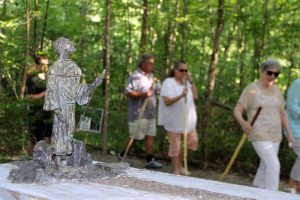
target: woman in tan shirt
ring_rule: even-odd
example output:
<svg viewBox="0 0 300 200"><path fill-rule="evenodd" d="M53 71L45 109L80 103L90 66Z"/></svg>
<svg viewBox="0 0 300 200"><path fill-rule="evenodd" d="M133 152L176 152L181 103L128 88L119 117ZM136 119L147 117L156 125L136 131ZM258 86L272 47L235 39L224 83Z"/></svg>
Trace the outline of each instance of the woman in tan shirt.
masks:
<svg viewBox="0 0 300 200"><path fill-rule="evenodd" d="M281 91L275 83L276 78L279 76L281 67L279 63L275 60L270 59L261 64L260 79L249 84L243 91L234 110L234 115L244 131L247 135L260 159L260 164L253 182L254 186L272 190L278 190L279 186L280 165L278 155L279 146L282 139L282 125L287 130L289 143L292 145L294 141L284 108L284 100ZM250 122L259 106L263 107L254 125L250 126ZM248 118L247 122L242 115L245 111Z"/></svg>

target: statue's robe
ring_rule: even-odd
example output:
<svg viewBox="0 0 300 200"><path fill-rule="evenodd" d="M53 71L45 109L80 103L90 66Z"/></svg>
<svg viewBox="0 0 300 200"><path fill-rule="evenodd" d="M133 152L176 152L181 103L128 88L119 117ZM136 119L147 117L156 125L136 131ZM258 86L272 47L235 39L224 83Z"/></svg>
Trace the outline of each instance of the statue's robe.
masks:
<svg viewBox="0 0 300 200"><path fill-rule="evenodd" d="M47 75L46 92L44 107L44 110L53 111L60 111L66 121L60 121L57 115L57 112L54 112L54 118L52 135L51 142L51 146L53 154L57 155L72 154L73 149L72 145L72 141L74 134L76 130L75 119L75 109L76 101L79 105L83 105L89 102L90 98L89 95L92 90L91 86L87 84L81 84L80 81L82 74L80 69L75 62L70 59L59 59L50 67Z"/></svg>

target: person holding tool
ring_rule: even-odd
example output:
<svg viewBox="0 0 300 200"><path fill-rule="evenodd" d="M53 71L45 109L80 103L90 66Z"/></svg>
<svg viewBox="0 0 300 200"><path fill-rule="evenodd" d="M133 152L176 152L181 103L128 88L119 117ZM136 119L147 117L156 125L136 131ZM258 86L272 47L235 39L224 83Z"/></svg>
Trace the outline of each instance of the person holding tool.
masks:
<svg viewBox="0 0 300 200"><path fill-rule="evenodd" d="M278 157L279 146L282 139L282 124L286 131L287 131L289 144L294 145L294 139L290 128L288 122L287 116L284 109L284 100L281 92L275 82L280 73L281 67L277 60L269 59L262 63L260 70L260 79L248 85L243 91L234 109L234 115L236 119L241 126L243 130L247 134L248 138L260 159L260 163L252 185L261 188L273 190L278 190L279 186L280 170L280 163ZM250 121L254 116L259 106L262 108L254 124L251 127ZM243 113L246 112L249 120L247 122L243 117Z"/></svg>
<svg viewBox="0 0 300 200"><path fill-rule="evenodd" d="M120 160L124 161L131 146L134 140L145 140L146 148L146 157L145 168L154 169L163 167L161 166L163 165L156 161L153 155L153 148L154 138L156 135L156 122L155 118L156 112L156 95L159 91L159 88L156 87L155 79L153 74L154 64L154 57L149 54L143 54L140 58L137 70L136 70L129 76L127 86L126 84L125 93L128 98L129 105L128 110L128 122L130 138L128 140L126 144L125 150L118 154L117 155Z"/></svg>
<svg viewBox="0 0 300 200"><path fill-rule="evenodd" d="M46 89L45 100L43 109L49 111L53 111L54 113L53 131L52 132L51 143L52 157L54 164L58 169L62 166L61 162L62 156L71 156L73 152L73 137L75 133L75 107L76 103L83 105L88 103L91 99L92 95L96 89L102 82L103 76L98 76L92 84L82 84L80 83L82 72L75 62L71 59L71 55L76 51L74 43L65 37L59 37L54 43L54 50L56 51L58 58L49 69L47 75Z"/></svg>
<svg viewBox="0 0 300 200"><path fill-rule="evenodd" d="M158 124L163 126L168 133L168 137L170 145L168 154L172 160L172 169L174 174L190 175L190 173L187 169L187 167L183 168L186 170L181 169L182 162L182 158L181 139L182 135L186 135L186 142L185 149L196 150L198 146L198 136L196 130L197 119L196 108L194 100L198 98L198 94L195 86L188 72L188 68L187 64L183 61L178 61L174 66L168 78L164 80L161 88L160 101L158 115Z"/></svg>

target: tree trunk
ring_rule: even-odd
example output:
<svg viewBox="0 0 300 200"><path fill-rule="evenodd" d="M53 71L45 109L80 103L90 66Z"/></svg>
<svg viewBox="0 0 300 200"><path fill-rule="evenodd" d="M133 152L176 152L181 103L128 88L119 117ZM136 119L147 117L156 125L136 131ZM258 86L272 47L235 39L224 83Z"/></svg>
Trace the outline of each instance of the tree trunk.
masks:
<svg viewBox="0 0 300 200"><path fill-rule="evenodd" d="M86 21L88 9L88 4L87 0L86 0L82 2L82 5L80 9L80 14L82 21L81 25L81 29L83 32L83 33L80 40L80 50L81 62L83 62L84 64L86 57L86 41L87 41L85 32L86 28Z"/></svg>
<svg viewBox="0 0 300 200"><path fill-rule="evenodd" d="M297 68L296 61L295 63L295 58L297 58L298 57L294 54L296 53L295 50L296 49L298 48L297 41L296 43L295 38L297 38L297 31L294 31L294 29L291 35L291 38L290 47L288 51L289 53L288 59L290 63L290 65L288 69L288 72L286 85L289 86L291 85L292 79L293 69ZM286 87L284 91L284 97L287 97L287 94L289 87Z"/></svg>
<svg viewBox="0 0 300 200"><path fill-rule="evenodd" d="M30 13L29 0L26 0L26 42L25 57L24 70L21 85L19 94L19 98L22 99L24 98L25 89L26 85L27 74L28 64L29 51L30 39Z"/></svg>
<svg viewBox="0 0 300 200"><path fill-rule="evenodd" d="M145 53L146 49L147 39L147 26L148 10L148 0L143 0L143 8L142 25L141 33L140 46L140 54L141 54Z"/></svg>
<svg viewBox="0 0 300 200"><path fill-rule="evenodd" d="M180 58L182 60L184 60L186 52L186 51L187 41L188 43L186 36L188 34L186 34L188 30L187 31L188 27L187 20L183 20L185 21L181 24L182 29L181 34L181 41ZM188 12L188 0L183 0L183 17L185 18Z"/></svg>
<svg viewBox="0 0 300 200"><path fill-rule="evenodd" d="M201 126L202 136L202 140L205 142L208 136L208 131L210 123L211 111L211 106L210 102L212 98L214 87L216 76L216 72L218 61L218 53L220 40L220 36L222 31L223 25L224 4L224 0L219 0L218 7L218 17L217 26L215 31L214 38L213 51L211 57L211 63L209 67L208 78L208 84L205 93L204 108ZM207 168L207 147L205 143L203 148L204 152L204 168Z"/></svg>
<svg viewBox="0 0 300 200"><path fill-rule="evenodd" d="M236 20L233 24L232 29L230 27L228 28L229 30L227 37L226 44L225 42L223 50L224 48L223 54L222 56L224 60L227 60L229 50L234 37L235 30L236 28L237 22ZM225 76L224 75L225 67L221 67L218 71L218 75L220 78L218 79L216 84L217 86L215 90L216 94L220 94L221 90L222 92L225 85L226 85L226 81L227 81ZM217 95L215 100L218 102L220 101L221 95Z"/></svg>
<svg viewBox="0 0 300 200"><path fill-rule="evenodd" d="M105 58L105 68L106 72L105 79L105 92L104 113L103 132L103 141L102 148L104 152L106 152L108 148L108 128L109 100L109 94L110 74L110 40L109 36L110 32L110 0L106 0L106 7L105 26L104 36Z"/></svg>
<svg viewBox="0 0 300 200"><path fill-rule="evenodd" d="M177 22L176 20L178 16L179 4L179 0L176 0L175 10L173 23L173 25L171 21L170 20L169 29L169 36L168 41L169 39L168 46L168 50L166 63L166 67L170 69L173 64L173 59L176 46L176 36L177 26ZM170 11L172 10L172 6L170 6ZM171 0L170 2L172 2Z"/></svg>
<svg viewBox="0 0 300 200"><path fill-rule="evenodd" d="M4 0L3 3L2 18L3 19L5 19L6 15L6 11L7 5L6 6L7 0ZM1 75L0 77L0 91L4 90L3 89L3 79ZM4 61L0 60L0 74L2 74L3 63L2 62ZM0 31L4 34L5 33L5 29L3 27ZM0 47L0 53L2 56L3 51L2 47Z"/></svg>
<svg viewBox="0 0 300 200"><path fill-rule="evenodd" d="M43 51L43 47L44 39L45 34L47 25L47 19L48 15L49 3L50 0L47 0L45 14L44 18L43 29L41 37L40 46L40 51Z"/></svg>
<svg viewBox="0 0 300 200"><path fill-rule="evenodd" d="M3 2L3 6L2 15L3 17L6 16L7 0L4 0Z"/></svg>
<svg viewBox="0 0 300 200"><path fill-rule="evenodd" d="M130 21L131 21L131 16L129 3L128 1L127 10L127 35L128 33L127 43L128 47L127 45L126 60L126 70L129 74L130 70L130 66L132 65L132 29ZM123 79L125 82L125 73L122 75L124 76Z"/></svg>
<svg viewBox="0 0 300 200"><path fill-rule="evenodd" d="M159 32L156 30L160 29L158 27L160 22L159 21L160 10L159 10L163 2L163 0L159 0L157 4L154 6L154 10L152 15L154 16L152 22L152 24L149 24L148 31L149 38L151 38L150 48L151 52L155 52L155 48L159 37L158 38ZM156 74L157 76L157 73Z"/></svg>
<svg viewBox="0 0 300 200"><path fill-rule="evenodd" d="M174 20L174 24L172 24L172 20L168 20L167 25L167 30L166 28L164 39L165 43L165 53L166 51L165 58L165 70L162 72L160 72L160 76L163 77L165 77L170 70L172 66L173 62L173 58L176 44L176 35L175 33L177 28L177 24L176 19L178 15L179 6L179 2L180 1L176 0ZM165 134L161 134L159 137L159 150L161 153L164 149L165 138ZM171 1L169 1L169 13L171 13L172 9L171 3L173 2Z"/></svg>
<svg viewBox="0 0 300 200"><path fill-rule="evenodd" d="M246 24L244 20L243 21L241 16L242 14L242 9L241 0L238 0L237 5L237 13L238 17L237 28L238 33L237 38L237 46L238 52L240 52L238 56L239 71L239 75L238 76L239 81L238 85L239 93L241 93L244 87L244 81L245 83L244 76L244 62L246 51L246 42L247 42L246 38L246 34L244 30L247 30L246 27L242 28L242 26L246 26Z"/></svg>
<svg viewBox="0 0 300 200"><path fill-rule="evenodd" d="M255 44L254 57L254 65L256 68L256 72L252 73L254 74L254 77L251 78L256 79L254 78L259 77L259 71L260 73L259 67L261 59L265 46L265 42L267 31L269 17L268 14L268 0L265 0L264 3L264 8L263 23L261 31L262 31L261 35L255 38L254 41L255 39L254 46Z"/></svg>
<svg viewBox="0 0 300 200"><path fill-rule="evenodd" d="M33 30L33 37L32 52L34 54L36 54L37 44L37 40L38 24L38 15L37 17L38 9L38 0L35 0L35 9L34 7L35 11L34 19Z"/></svg>
<svg viewBox="0 0 300 200"><path fill-rule="evenodd" d="M290 65L288 69L288 73L289 71L287 79L287 84L285 85L290 86L292 81L291 82L292 74L292 69L295 68L295 63L294 58L293 56L289 56ZM287 97L288 88L287 86L283 93L285 98L286 97ZM290 54L293 55L293 54L294 53Z"/></svg>

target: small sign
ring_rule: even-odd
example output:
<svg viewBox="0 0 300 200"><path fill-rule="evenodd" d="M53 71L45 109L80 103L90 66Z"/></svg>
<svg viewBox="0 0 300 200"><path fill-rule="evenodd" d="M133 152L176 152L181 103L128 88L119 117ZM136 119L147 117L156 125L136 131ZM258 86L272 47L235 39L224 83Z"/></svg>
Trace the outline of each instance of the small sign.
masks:
<svg viewBox="0 0 300 200"><path fill-rule="evenodd" d="M97 133L101 133L102 123L103 113L103 109L99 108L88 108L84 115L83 114L80 116L80 120L79 129L81 131Z"/></svg>

